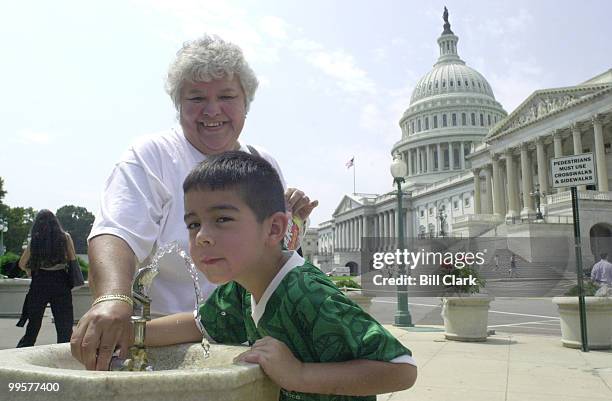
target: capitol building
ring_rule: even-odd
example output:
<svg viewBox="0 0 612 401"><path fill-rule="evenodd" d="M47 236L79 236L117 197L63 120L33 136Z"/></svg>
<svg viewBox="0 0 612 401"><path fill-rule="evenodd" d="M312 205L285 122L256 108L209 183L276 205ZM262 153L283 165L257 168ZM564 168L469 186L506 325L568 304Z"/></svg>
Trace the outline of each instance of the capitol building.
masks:
<svg viewBox="0 0 612 401"><path fill-rule="evenodd" d="M340 201L331 219L310 230L307 238L313 245L308 256L325 271L340 266L349 266L355 274L360 267L360 254L363 238L394 238L398 224L402 224L407 237L447 237L472 238L485 236L500 238L526 238L553 236L573 239L572 206L569 188L552 188L550 166L552 158L584 153L594 153L597 185L578 187L583 258L585 267L597 260L600 252L612 253L612 194L609 190L612 173L612 68L575 86L537 89L509 114L495 98L493 89L484 76L463 62L458 51L459 37L453 33L445 12L444 30L438 39L439 57L432 69L417 81L408 106L399 121L401 137L390 150L391 155L406 163L407 169L403 185L403 221L398 221L396 191L380 194L347 194ZM537 260L543 254L537 249L513 249L508 245L510 251L529 261Z"/></svg>

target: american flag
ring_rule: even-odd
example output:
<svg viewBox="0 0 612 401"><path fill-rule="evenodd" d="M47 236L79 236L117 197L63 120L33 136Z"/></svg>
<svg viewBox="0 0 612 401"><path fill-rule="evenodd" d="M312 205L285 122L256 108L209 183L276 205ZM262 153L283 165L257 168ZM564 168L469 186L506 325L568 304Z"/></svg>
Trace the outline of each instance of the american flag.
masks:
<svg viewBox="0 0 612 401"><path fill-rule="evenodd" d="M347 169L353 167L354 165L354 155L345 165Z"/></svg>

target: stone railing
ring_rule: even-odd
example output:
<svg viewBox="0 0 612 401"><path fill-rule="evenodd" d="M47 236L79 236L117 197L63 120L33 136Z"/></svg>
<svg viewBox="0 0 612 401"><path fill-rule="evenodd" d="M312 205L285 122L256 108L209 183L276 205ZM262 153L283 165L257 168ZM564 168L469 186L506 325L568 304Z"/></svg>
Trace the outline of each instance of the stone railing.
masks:
<svg viewBox="0 0 612 401"><path fill-rule="evenodd" d="M545 216L545 222L549 224L572 224L573 222L573 217L571 216L559 216L553 215L551 216Z"/></svg>
<svg viewBox="0 0 612 401"><path fill-rule="evenodd" d="M590 191L578 191L578 198L581 200L608 201L612 201L612 192ZM559 203L567 202L571 202L571 193L569 190L563 192L546 196L546 200L548 205Z"/></svg>
<svg viewBox="0 0 612 401"><path fill-rule="evenodd" d="M460 216L454 218L453 221L455 225L459 223L484 223L499 224L503 222L503 218L492 214L468 214Z"/></svg>
<svg viewBox="0 0 612 401"><path fill-rule="evenodd" d="M473 176L473 174L470 170L461 174L449 177L449 178L427 185L412 192L413 197L429 192L434 189L441 188L445 187L454 183L460 182L464 180Z"/></svg>

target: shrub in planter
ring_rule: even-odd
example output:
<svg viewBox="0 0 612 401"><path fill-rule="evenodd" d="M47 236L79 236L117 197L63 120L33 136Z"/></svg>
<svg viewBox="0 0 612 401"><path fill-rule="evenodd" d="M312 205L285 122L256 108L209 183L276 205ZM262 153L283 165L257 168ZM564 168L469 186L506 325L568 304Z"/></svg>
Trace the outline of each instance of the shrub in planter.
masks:
<svg viewBox="0 0 612 401"><path fill-rule="evenodd" d="M587 328L587 340L591 349L608 349L612 348L612 297L608 295L611 291L605 286L601 286L602 288L590 281L585 281L583 285L584 290ZM562 340L562 345L571 348L581 348L582 344L580 325L578 291L577 285L569 290L564 297L555 297L551 300L557 305L560 317Z"/></svg>
<svg viewBox="0 0 612 401"><path fill-rule="evenodd" d="M486 341L487 335L488 311L492 298L485 296L475 296L487 283L472 266L456 267L452 265L442 265L439 272L439 276L452 276L452 284L446 285L446 294L442 299L442 316L444 321L445 335L447 339L459 341Z"/></svg>

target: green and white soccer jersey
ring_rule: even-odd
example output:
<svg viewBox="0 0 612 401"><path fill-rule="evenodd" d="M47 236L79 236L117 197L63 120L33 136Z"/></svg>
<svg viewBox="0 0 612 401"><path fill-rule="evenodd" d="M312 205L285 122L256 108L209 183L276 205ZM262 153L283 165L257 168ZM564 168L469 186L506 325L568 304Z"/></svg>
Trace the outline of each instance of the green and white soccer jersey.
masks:
<svg viewBox="0 0 612 401"><path fill-rule="evenodd" d="M230 344L252 343L265 336L270 336L286 344L296 358L306 363L337 362L358 359L364 359L395 362L400 358L411 361L411 352L399 343L387 330L344 295L319 269L304 261L296 252L291 257L266 289L259 303L255 304L250 293L234 281L218 287L205 303L200 306L200 326L215 342ZM280 400L324 400L328 401L375 400L375 396L359 397L297 393L281 390Z"/></svg>

